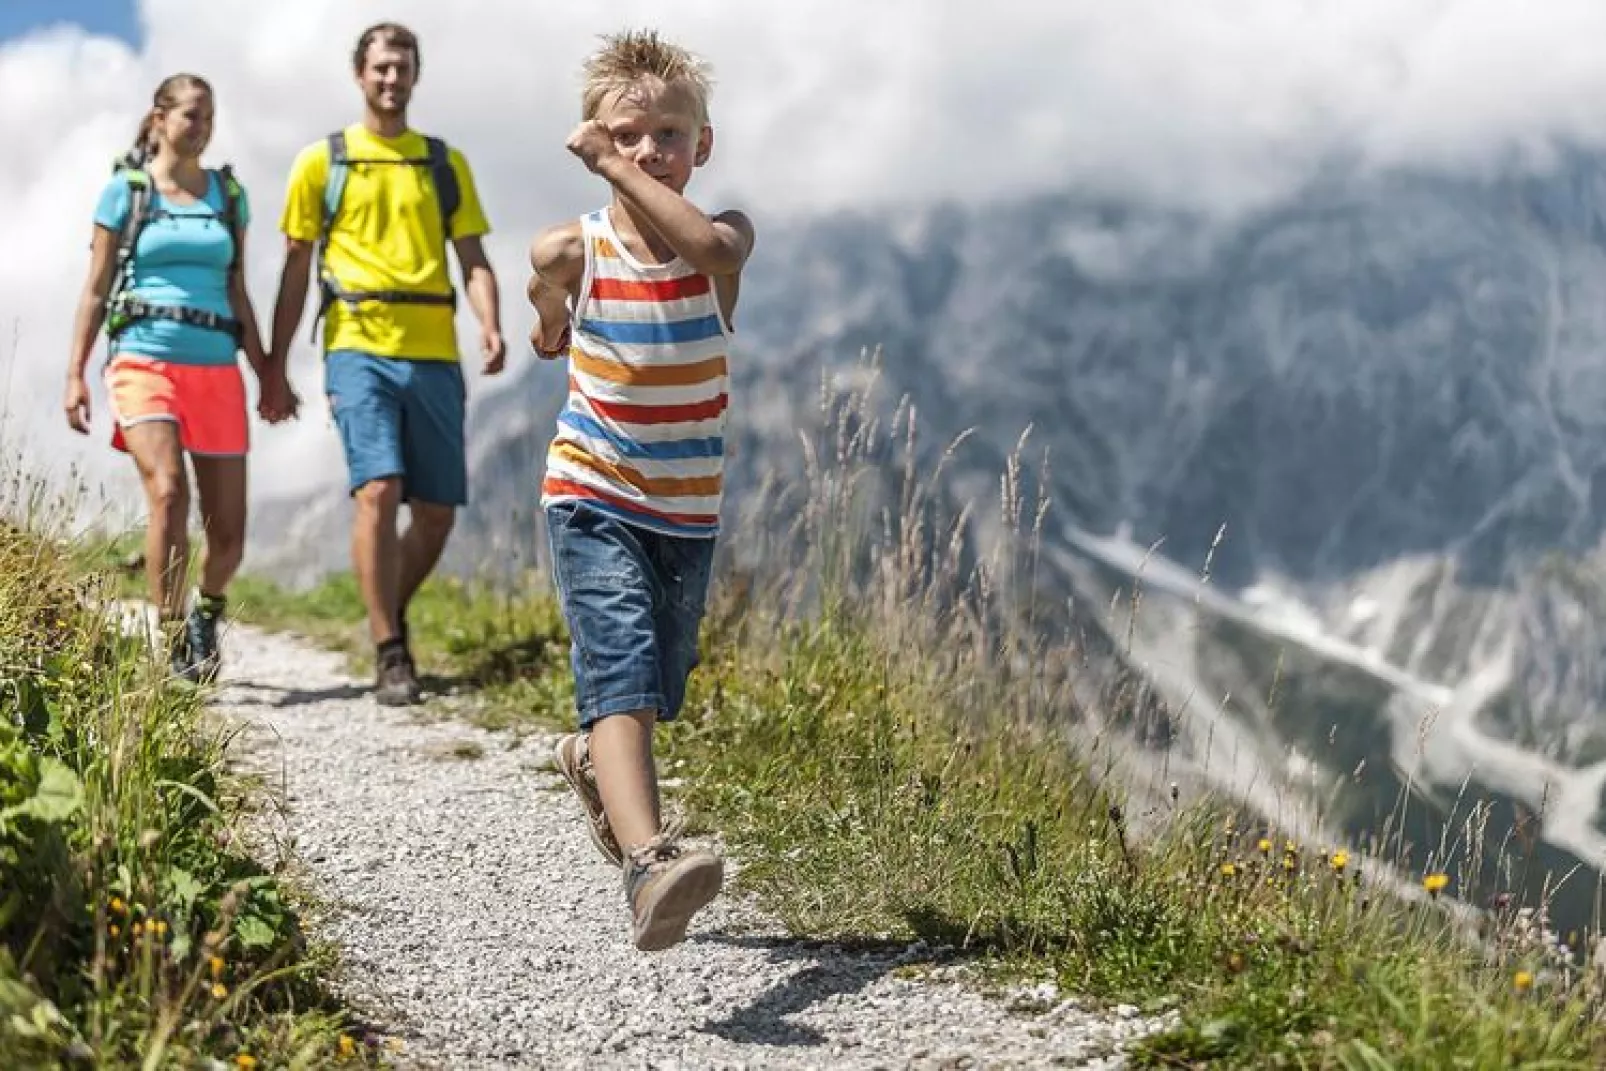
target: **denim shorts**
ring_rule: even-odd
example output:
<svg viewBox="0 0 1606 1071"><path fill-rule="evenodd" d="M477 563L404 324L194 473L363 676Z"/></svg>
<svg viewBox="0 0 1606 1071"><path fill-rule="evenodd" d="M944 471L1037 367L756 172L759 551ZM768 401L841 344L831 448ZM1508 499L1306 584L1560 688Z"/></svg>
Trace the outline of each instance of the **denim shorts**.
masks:
<svg viewBox="0 0 1606 1071"><path fill-rule="evenodd" d="M579 501L556 502L546 509L547 528L561 604L571 637L571 656L580 726L586 729L602 717L645 709L657 710L659 721L673 720L681 709L689 676L698 663L698 638L713 563L714 539L671 536L628 523Z"/></svg>
<svg viewBox="0 0 1606 1071"><path fill-rule="evenodd" d="M329 352L325 362L325 388L347 460L350 492L376 479L400 477L404 500L460 507L467 502L467 478L464 433L466 389L458 361L405 359L377 356L349 349Z"/></svg>

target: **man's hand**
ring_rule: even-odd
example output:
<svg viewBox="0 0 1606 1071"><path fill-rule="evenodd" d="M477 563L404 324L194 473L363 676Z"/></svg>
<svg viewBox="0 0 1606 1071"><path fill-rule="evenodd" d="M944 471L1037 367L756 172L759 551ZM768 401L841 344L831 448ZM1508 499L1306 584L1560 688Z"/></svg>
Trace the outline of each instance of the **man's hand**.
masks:
<svg viewBox="0 0 1606 1071"><path fill-rule="evenodd" d="M493 326L481 330L481 351L483 359L483 374L488 375L496 375L502 371L505 363L506 343L500 331Z"/></svg>
<svg viewBox="0 0 1606 1071"><path fill-rule="evenodd" d="M90 418L91 410L89 389L82 375L73 375L68 378L64 402L64 408L69 426L74 430L82 434L88 434L90 430Z"/></svg>
<svg viewBox="0 0 1606 1071"><path fill-rule="evenodd" d="M583 161L590 171L599 174L609 161L620 157L611 132L603 121L593 119L582 122L574 129L567 141L568 150Z"/></svg>

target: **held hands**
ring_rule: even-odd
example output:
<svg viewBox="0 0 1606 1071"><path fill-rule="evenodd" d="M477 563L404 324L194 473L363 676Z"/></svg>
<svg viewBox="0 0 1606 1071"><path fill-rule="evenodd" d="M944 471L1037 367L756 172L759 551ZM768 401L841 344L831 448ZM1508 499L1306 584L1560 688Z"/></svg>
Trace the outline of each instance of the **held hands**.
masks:
<svg viewBox="0 0 1606 1071"><path fill-rule="evenodd" d="M64 401L64 408L69 426L80 434L88 434L90 430L91 407L89 390L86 382L81 375L71 375L68 379Z"/></svg>
<svg viewBox="0 0 1606 1071"><path fill-rule="evenodd" d="M282 372L269 374L261 382L261 394L258 406L258 415L269 424L276 424L297 416L300 400L289 383L287 375Z"/></svg>

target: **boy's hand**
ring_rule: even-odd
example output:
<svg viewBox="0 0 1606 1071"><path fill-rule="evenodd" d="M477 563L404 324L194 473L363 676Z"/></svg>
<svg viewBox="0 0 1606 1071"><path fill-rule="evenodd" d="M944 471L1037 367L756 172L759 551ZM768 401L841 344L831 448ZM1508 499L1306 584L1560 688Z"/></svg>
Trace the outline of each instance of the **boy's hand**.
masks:
<svg viewBox="0 0 1606 1071"><path fill-rule="evenodd" d="M590 171L599 174L610 158L620 158L612 134L604 122L594 119L580 123L571 134L567 142L568 150L582 160Z"/></svg>

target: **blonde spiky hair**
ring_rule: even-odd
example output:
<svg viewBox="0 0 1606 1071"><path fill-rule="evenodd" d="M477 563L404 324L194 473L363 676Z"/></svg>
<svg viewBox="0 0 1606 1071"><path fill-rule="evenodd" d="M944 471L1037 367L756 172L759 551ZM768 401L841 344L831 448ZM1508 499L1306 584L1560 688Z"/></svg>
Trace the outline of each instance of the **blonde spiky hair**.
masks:
<svg viewBox="0 0 1606 1071"><path fill-rule="evenodd" d="M645 82L656 82L665 87L678 88L690 94L698 111L700 121L707 123L711 78L710 69L707 63L686 49L663 40L653 30L623 31L602 37L602 45L586 62L583 69L582 119L595 119L604 103L616 94Z"/></svg>

